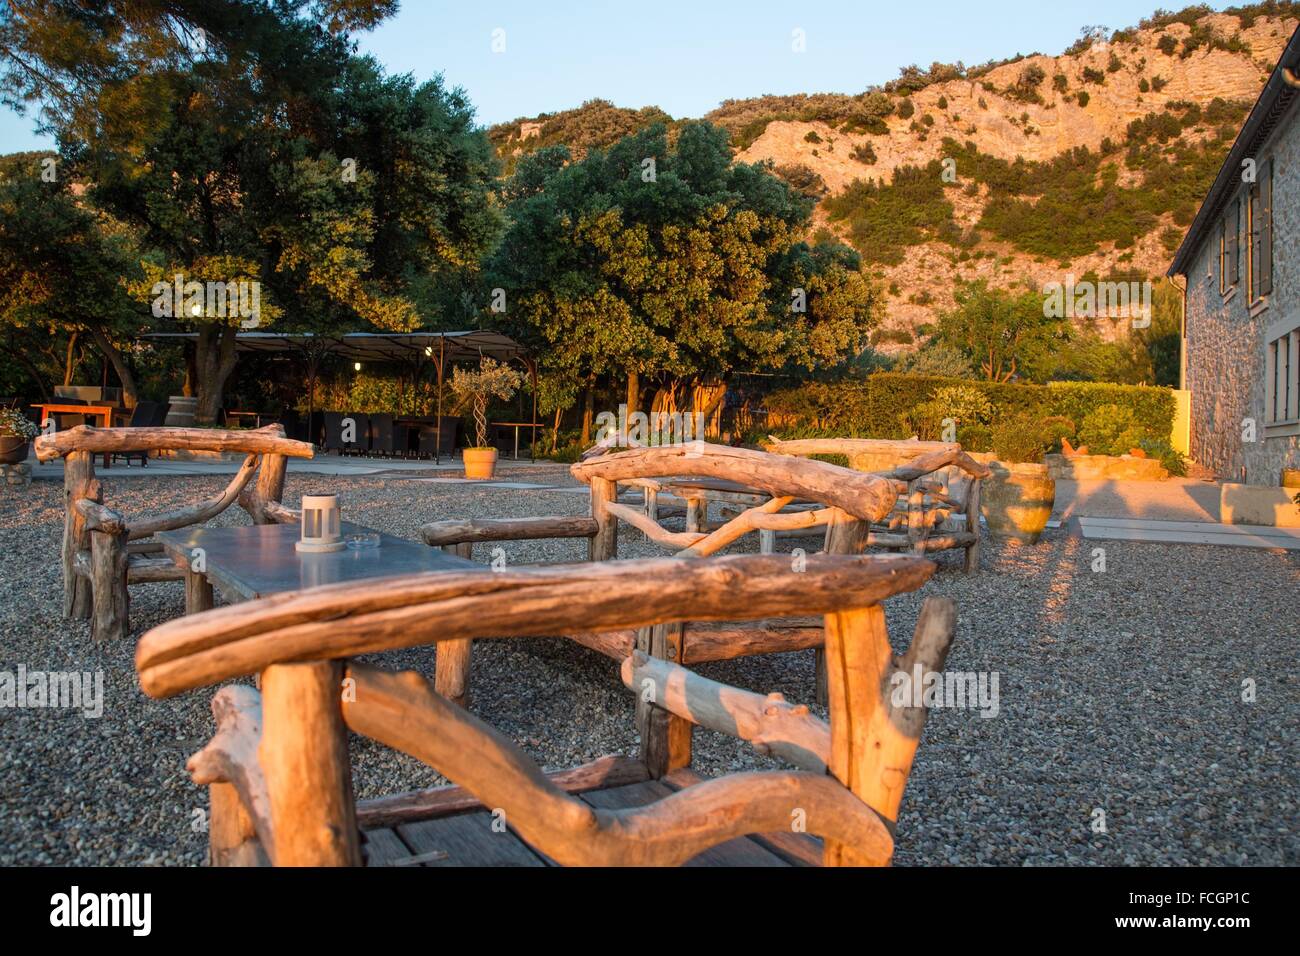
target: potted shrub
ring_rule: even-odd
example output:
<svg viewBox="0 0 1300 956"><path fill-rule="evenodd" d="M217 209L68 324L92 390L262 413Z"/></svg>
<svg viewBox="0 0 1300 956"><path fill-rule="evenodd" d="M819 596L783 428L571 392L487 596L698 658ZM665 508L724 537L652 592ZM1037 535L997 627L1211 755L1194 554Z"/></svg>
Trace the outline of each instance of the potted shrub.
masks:
<svg viewBox="0 0 1300 956"><path fill-rule="evenodd" d="M1048 445L1055 436L1039 421L1029 416L1019 416L1000 423L993 428L991 439L996 459L988 464L993 473L983 484L980 505L983 516L993 536L1031 544L1038 542L1054 507L1055 483L1043 461Z"/></svg>
<svg viewBox="0 0 1300 956"><path fill-rule="evenodd" d="M17 464L25 461L28 456L30 443L39 433L39 428L16 409L0 409L0 464Z"/></svg>
<svg viewBox="0 0 1300 956"><path fill-rule="evenodd" d="M460 367L454 368L450 385L457 399L456 410L461 413L467 408L473 412L477 444L463 450L466 478L475 479L493 478L498 450L487 445L487 409L490 399L509 400L522 383L522 377L518 371L484 356L477 370L467 370Z"/></svg>

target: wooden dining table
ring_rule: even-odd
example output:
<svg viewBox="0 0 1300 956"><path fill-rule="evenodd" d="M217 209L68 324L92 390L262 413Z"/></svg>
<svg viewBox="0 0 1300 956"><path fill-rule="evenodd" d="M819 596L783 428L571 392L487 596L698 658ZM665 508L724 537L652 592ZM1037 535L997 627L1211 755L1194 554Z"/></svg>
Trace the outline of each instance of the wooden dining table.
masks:
<svg viewBox="0 0 1300 956"><path fill-rule="evenodd" d="M110 404L79 404L52 402L50 403L35 403L32 407L41 409L41 426L43 431L52 414L75 414L99 417L101 427L107 428L112 427L112 419L115 412L119 410L118 406ZM111 466L111 455L108 451L103 454L103 467L107 469Z"/></svg>

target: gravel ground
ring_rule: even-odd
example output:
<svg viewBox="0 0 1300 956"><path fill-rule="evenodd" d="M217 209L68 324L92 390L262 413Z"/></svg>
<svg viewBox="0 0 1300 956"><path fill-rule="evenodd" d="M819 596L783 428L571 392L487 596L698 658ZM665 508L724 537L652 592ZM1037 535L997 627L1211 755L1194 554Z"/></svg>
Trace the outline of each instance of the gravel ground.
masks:
<svg viewBox="0 0 1300 956"><path fill-rule="evenodd" d="M958 634L947 670L998 673L998 714L944 708L931 713L903 805L896 854L897 864L1296 864L1300 859L1296 801L1300 788L1299 555L1212 547L1081 541L1056 530L1033 547L987 545L980 575L962 575L956 554L939 556L940 569L922 593L892 599L887 610L896 645L907 641L923 593L951 594L959 604ZM132 641L97 648L85 622L63 621L58 556L62 521L61 484L39 480L27 494L0 496L0 670L104 671L105 707L99 720L58 709L0 709L0 864L201 864L207 838L194 821L207 796L188 780L183 761L212 734L208 689L161 702L143 697L134 678ZM486 641L477 646L471 688L474 709L550 769L574 765L607 753L634 753L633 704L611 661L563 640ZM580 495L422 482L405 477L348 478L343 503L348 518L410 538L423 521L446 517L582 513L587 505ZM811 703L814 685L812 653L803 652L701 666L709 677ZM216 491L225 477L120 479L109 473L106 498L129 514L165 510ZM354 737L353 758L357 793L363 798L442 782L423 764ZM183 613L181 587L173 582L132 588L133 636ZM701 730L696 737L696 767L705 773L775 765L731 739ZM580 560L585 544L554 540L507 546L511 562ZM285 500L338 488L340 478L291 474ZM387 665L433 671L433 649L385 655ZM510 480L557 482L562 471L512 470ZM634 531L623 538L624 557L653 553ZM1256 701L1242 702L1242 682L1249 677L1256 684ZM1092 571L1096 546L1105 547L1106 572ZM237 507L220 517L221 524L247 521ZM1104 810L1105 833L1093 828Z"/></svg>

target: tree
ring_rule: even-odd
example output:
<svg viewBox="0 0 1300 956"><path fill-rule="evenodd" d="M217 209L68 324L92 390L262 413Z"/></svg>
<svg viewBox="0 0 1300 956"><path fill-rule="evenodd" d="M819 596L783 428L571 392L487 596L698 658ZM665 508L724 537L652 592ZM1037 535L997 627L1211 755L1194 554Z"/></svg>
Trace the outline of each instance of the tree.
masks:
<svg viewBox="0 0 1300 956"><path fill-rule="evenodd" d="M580 162L571 162L564 147L543 149L523 159L504 189L508 227L490 268L491 280L505 291L510 331L539 347L544 374L592 391L597 378L618 373L628 378L630 399L638 392L641 376L653 376L659 387L651 410L674 412L682 385L690 387L692 410L708 415L719 405L730 373L838 361L860 350L871 327L871 290L859 272L856 254L840 245L802 243L813 205L764 166L733 163L725 132L706 123L687 123L671 144L662 124L625 137L607 151L591 150Z"/></svg>
<svg viewBox="0 0 1300 956"><path fill-rule="evenodd" d="M314 3L219 1L159 5L148 0L104 4L58 0L31 11L8 7L0 16L0 50L11 104L41 103L43 120L60 136L62 164L91 184L89 201L139 231L149 286L135 288L141 299L153 294L152 283L180 274L188 281L227 283L241 279L260 283L263 327L281 310L290 328L332 331L362 327L407 331L427 322L441 286L475 265L496 237L499 222L487 195L497 170L486 137L473 127L473 113L461 91L446 91L439 80L417 86L409 77L387 78L373 61L353 56L346 30L372 26L396 8L392 0L320 0ZM235 333L248 320L203 309L173 318L198 332L196 363L199 420L214 421L235 359Z"/></svg>
<svg viewBox="0 0 1300 956"><path fill-rule="evenodd" d="M987 380L1006 381L1016 378L1040 379L1050 372L1056 350L1070 339L1070 329L1066 320L1048 316L1040 295L1030 288L1018 293L989 288L985 279L959 285L954 294L956 308L941 314L932 332L931 341L952 346L965 355Z"/></svg>
<svg viewBox="0 0 1300 956"><path fill-rule="evenodd" d="M0 157L0 323L7 353L23 366L47 399L51 381L72 384L80 340L91 340L114 367L123 385L125 404L134 406L137 396L133 373L118 343L147 327L147 313L131 300L127 282L141 273L133 236L120 224L78 202L68 181L47 181L41 175L52 155L36 153Z"/></svg>

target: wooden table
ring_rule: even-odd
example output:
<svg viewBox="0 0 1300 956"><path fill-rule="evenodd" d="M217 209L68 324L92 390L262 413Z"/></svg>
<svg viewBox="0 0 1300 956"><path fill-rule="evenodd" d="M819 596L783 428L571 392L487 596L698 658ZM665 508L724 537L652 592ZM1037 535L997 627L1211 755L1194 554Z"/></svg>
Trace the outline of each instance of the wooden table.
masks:
<svg viewBox="0 0 1300 956"><path fill-rule="evenodd" d="M52 413L56 414L63 413L95 416L100 419L100 426L104 428L112 428L112 416L119 407L109 404L74 404L53 402L32 405L42 410L41 425L43 430ZM103 454L103 467L107 469L111 463L111 455L108 451Z"/></svg>
<svg viewBox="0 0 1300 956"><path fill-rule="evenodd" d="M519 456L519 430L524 427L528 427L533 429L533 441L530 447L535 449L536 435L537 429L543 427L542 423L528 422L491 422L492 425L503 427L514 427L514 460L518 460ZM530 460L535 461L535 450L532 451Z"/></svg>
<svg viewBox="0 0 1300 956"><path fill-rule="evenodd" d="M300 553L293 548L301 533L297 523L216 528L194 527L156 534L166 554L185 572L186 615L213 608L214 585L228 601L237 602L328 584L413 573L470 570L491 573L487 566L439 549L378 532L346 521L340 526L343 536L359 532L380 533L380 547L324 553ZM472 640L463 639L438 643L434 683L437 692L460 706L467 706Z"/></svg>
<svg viewBox="0 0 1300 956"><path fill-rule="evenodd" d="M218 528L194 527L156 534L166 554L186 572L186 614L212 608L214 585L228 601L236 602L328 584L410 573L472 569L487 570L485 566L431 547L381 533L379 548L321 553L300 553L293 548L301 533L298 524L276 524ZM344 522L341 533L375 532L366 527Z"/></svg>
<svg viewBox="0 0 1300 956"><path fill-rule="evenodd" d="M250 411L231 410L224 412L224 414L228 428L231 426L231 419L235 420L235 427L244 427L239 423L244 419L250 419L253 423L253 427L261 427L261 413Z"/></svg>

